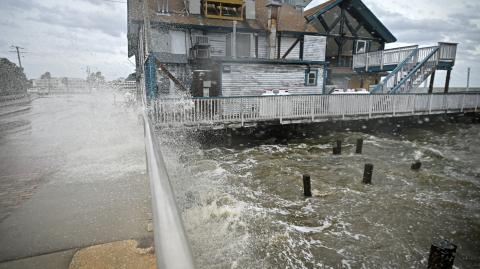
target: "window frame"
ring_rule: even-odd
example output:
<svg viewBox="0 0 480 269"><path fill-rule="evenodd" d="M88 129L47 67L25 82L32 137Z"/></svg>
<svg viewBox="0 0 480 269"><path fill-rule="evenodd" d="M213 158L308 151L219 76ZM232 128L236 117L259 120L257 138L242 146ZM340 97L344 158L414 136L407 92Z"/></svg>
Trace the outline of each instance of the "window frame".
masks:
<svg viewBox="0 0 480 269"><path fill-rule="evenodd" d="M313 87L318 86L318 69L306 69L305 72L305 78L304 85L306 86ZM314 83L310 83L310 79L309 75L311 74L315 74L315 81Z"/></svg>
<svg viewBox="0 0 480 269"><path fill-rule="evenodd" d="M370 49L370 41L368 40L358 39L357 41L356 39L355 45L354 54L357 54L368 53ZM363 43L364 45L364 50L363 52L359 52L359 43Z"/></svg>

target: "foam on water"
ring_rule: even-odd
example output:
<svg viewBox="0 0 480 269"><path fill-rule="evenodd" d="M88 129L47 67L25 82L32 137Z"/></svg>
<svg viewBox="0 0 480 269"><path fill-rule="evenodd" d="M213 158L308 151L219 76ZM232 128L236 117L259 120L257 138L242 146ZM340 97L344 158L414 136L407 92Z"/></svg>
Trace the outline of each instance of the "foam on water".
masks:
<svg viewBox="0 0 480 269"><path fill-rule="evenodd" d="M294 143L283 145L252 144L248 146L216 147L199 150L199 145L188 145L184 159L177 157L179 150L172 150L171 164L178 179L178 200L187 199L192 202L184 204L183 215L199 268L425 268L430 242L438 236L449 238L463 246L462 253L471 257L480 249L470 238L480 229L472 217L480 215L480 187L477 166L471 164L478 160L478 156L471 156L461 145L462 141L456 136L436 135L420 130L401 137L378 134L347 134L365 139L364 155L353 154L355 139L345 135L343 155L333 157L330 152L335 136L323 135L318 138L302 138ZM364 164L368 162L374 163L373 185L367 186L361 184ZM313 198L303 198L302 174L311 174ZM464 132L463 137L478 136L478 128L467 132L455 125L450 132ZM422 169L417 172L409 170L413 160L423 161ZM457 260L465 268L480 259Z"/></svg>

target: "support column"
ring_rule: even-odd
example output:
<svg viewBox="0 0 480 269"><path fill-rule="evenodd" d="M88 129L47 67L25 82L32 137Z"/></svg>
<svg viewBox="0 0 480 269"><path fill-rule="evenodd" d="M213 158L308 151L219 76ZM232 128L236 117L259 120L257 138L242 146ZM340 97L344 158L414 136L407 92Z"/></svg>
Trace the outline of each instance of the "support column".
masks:
<svg viewBox="0 0 480 269"><path fill-rule="evenodd" d="M429 87L428 94L432 94L433 93L433 89L435 77L436 70L435 72L435 69L431 75Z"/></svg>
<svg viewBox="0 0 480 269"><path fill-rule="evenodd" d="M451 70L448 70L447 73L446 77L445 88L444 93L448 93L449 89L450 80L451 74Z"/></svg>

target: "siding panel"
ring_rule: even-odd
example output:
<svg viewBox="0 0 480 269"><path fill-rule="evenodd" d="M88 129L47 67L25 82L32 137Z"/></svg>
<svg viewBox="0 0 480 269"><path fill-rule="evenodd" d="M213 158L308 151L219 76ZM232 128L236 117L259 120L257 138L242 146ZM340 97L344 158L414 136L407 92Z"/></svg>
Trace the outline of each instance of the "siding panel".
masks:
<svg viewBox="0 0 480 269"><path fill-rule="evenodd" d="M311 69L318 69L318 79L317 86L305 86L305 74L306 66L300 65L244 64L233 63L231 64L223 64L230 66L230 73L222 73L222 96L257 96L262 94L265 89L288 89L291 94L321 94L323 89L323 66L312 66Z"/></svg>
<svg viewBox="0 0 480 269"><path fill-rule="evenodd" d="M321 36L317 36L305 35L304 38L304 60L317 61L323 61L325 60L326 38L327 37Z"/></svg>
<svg viewBox="0 0 480 269"><path fill-rule="evenodd" d="M297 39L298 38L290 37L283 37L282 35L281 39L280 48L280 57L282 57L291 46ZM300 45L300 43L296 43L298 44L294 47L286 58L287 59L299 59Z"/></svg>

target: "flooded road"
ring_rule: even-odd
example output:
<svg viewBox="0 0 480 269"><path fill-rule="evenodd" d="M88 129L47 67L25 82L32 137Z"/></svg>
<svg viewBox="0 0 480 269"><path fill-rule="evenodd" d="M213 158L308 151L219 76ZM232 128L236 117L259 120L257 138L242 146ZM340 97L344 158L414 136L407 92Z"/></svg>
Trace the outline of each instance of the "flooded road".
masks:
<svg viewBox="0 0 480 269"><path fill-rule="evenodd" d="M455 264L456 268L479 268L480 261L480 125L457 123L441 119L423 119L404 128L401 124L370 126L362 126L353 132L348 126L336 132L320 126L305 131L297 130L285 139L276 139L275 134L262 137L256 133L240 136L231 135L228 142L212 139L207 143L198 143L198 136L187 132L161 133L166 159L182 210L189 239L199 268L426 268L431 243L438 239L447 239L458 246ZM367 163L374 164L373 185L362 185L363 166ZM313 198L303 198L302 174L311 174ZM343 155L332 156L332 145L338 137L344 140ZM365 142L362 155L354 154L356 138L363 138ZM424 163L420 171L414 172L409 167L417 159Z"/></svg>
<svg viewBox="0 0 480 269"><path fill-rule="evenodd" d="M132 238L136 239L151 236L146 227L151 217L148 179L146 175L142 122L138 121L138 111L134 108L125 106L121 103L114 104L113 94L105 93L55 96L36 99L24 111L0 117L0 261L32 256L108 242Z"/></svg>

